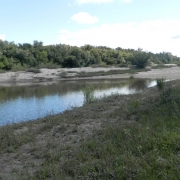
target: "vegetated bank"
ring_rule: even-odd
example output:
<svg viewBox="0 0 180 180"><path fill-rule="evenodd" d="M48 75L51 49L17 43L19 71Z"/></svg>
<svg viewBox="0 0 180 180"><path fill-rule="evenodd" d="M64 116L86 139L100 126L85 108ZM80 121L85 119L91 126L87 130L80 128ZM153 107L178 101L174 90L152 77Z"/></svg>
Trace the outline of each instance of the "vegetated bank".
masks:
<svg viewBox="0 0 180 180"><path fill-rule="evenodd" d="M114 95L106 97L101 100L94 100L80 108L75 108L62 114L48 117L34 121L1 127L0 132L1 141L0 142L0 177L6 179L45 179L101 179L105 180L114 179L156 179L180 179L180 96L180 80L164 83L163 80L158 80L158 87L151 88L141 93L130 95Z"/></svg>
<svg viewBox="0 0 180 180"><path fill-rule="evenodd" d="M0 40L0 70L11 70L16 71L25 70L29 70L35 72L39 72L32 68L56 68L63 67L72 68L77 67L100 66L108 66L110 65L124 67L131 65L137 66L139 68L143 68L149 64L164 64L179 63L180 58L175 56L168 52L157 53L155 54L150 52L144 51L139 48L138 50L130 49L125 49L118 47L114 49L104 46L97 46L85 45L81 47L67 45L61 44L44 46L43 42L35 41L31 44L27 43L20 44L16 44L13 42L4 41Z"/></svg>

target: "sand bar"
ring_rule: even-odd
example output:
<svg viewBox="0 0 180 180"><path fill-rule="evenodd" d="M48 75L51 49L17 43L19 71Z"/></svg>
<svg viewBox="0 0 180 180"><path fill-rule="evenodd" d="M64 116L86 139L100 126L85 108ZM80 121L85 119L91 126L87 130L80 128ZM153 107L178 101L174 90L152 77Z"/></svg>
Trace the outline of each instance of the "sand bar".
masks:
<svg viewBox="0 0 180 180"><path fill-rule="evenodd" d="M1 73L0 76L0 86L3 86L15 84L17 85L19 84L23 84L44 83L50 83L54 81L71 80L92 79L114 79L129 78L132 76L135 78L147 78L151 79L162 78L170 80L176 79L180 79L180 67L176 66L174 67L165 68L159 69L152 69L148 71L144 72L140 72L136 74L131 74L127 73L123 74L119 74L103 76L84 77L78 78L80 77L75 77L77 71L78 72L97 72L101 71L120 70L126 70L129 68L118 68L114 67L108 68L100 68L102 67L94 68L90 67L76 68L69 68L49 69L40 69L41 73L37 73L21 71L17 72L9 72ZM59 75L62 73L65 73L71 77L69 78L63 78Z"/></svg>

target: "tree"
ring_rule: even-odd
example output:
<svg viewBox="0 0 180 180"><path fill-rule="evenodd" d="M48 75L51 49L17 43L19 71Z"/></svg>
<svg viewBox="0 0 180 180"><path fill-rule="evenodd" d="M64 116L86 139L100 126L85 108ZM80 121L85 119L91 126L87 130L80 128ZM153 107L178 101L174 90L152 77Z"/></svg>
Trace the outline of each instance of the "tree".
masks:
<svg viewBox="0 0 180 180"><path fill-rule="evenodd" d="M77 62L76 56L70 55L66 57L65 58L63 64L64 67L75 68L73 67L78 67Z"/></svg>
<svg viewBox="0 0 180 180"><path fill-rule="evenodd" d="M14 54L14 57L19 60L17 61L20 61L22 67L26 62L27 64L27 60L28 54L25 50L21 49L17 49Z"/></svg>
<svg viewBox="0 0 180 180"><path fill-rule="evenodd" d="M47 63L48 62L47 53L47 52L43 50L42 52L41 50L38 54L37 59L40 63Z"/></svg>
<svg viewBox="0 0 180 180"><path fill-rule="evenodd" d="M33 44L34 48L38 48L39 49L43 47L43 42L35 40L34 42L33 40Z"/></svg>
<svg viewBox="0 0 180 180"><path fill-rule="evenodd" d="M99 51L96 49L91 49L90 52L91 56L91 60L92 64L100 64L101 62L101 57Z"/></svg>
<svg viewBox="0 0 180 180"><path fill-rule="evenodd" d="M147 66L149 58L149 53L144 52L140 51L135 51L137 52L134 52L130 58L131 64L134 65L139 68L145 68Z"/></svg>
<svg viewBox="0 0 180 180"><path fill-rule="evenodd" d="M12 66L11 65L8 60L5 56L1 56L0 59L0 68L3 69L10 70Z"/></svg>

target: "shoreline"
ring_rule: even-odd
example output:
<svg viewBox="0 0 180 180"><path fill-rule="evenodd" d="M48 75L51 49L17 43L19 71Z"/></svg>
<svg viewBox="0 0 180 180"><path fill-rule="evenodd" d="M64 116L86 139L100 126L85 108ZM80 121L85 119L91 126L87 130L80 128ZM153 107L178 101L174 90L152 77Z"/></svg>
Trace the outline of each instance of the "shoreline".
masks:
<svg viewBox="0 0 180 180"><path fill-rule="evenodd" d="M132 78L155 79L161 78L171 80L179 79L180 77L180 67L176 66L172 67L159 69L151 69L147 71L137 72L136 74L132 74L125 72L125 73L108 75L103 75L97 76L96 73L101 72L107 72L112 70L116 70L125 71L129 69L127 68L119 68L115 67L107 68L97 68L87 67L79 68L75 68L67 69L69 68L49 69L40 69L40 73L27 72L23 71L13 72L9 72L1 73L0 76L0 86L23 85L25 85L44 84L44 85L53 83L57 81L64 81L79 80L108 79L123 79ZM88 73L95 73L95 76L87 77L76 77L77 73L81 73L79 72ZM67 77L65 78L61 77L61 73L66 73Z"/></svg>

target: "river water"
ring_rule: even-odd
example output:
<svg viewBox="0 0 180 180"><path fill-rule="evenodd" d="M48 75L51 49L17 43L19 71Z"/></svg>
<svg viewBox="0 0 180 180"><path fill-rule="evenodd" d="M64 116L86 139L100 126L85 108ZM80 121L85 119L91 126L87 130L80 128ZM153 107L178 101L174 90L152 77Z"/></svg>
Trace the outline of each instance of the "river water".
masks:
<svg viewBox="0 0 180 180"><path fill-rule="evenodd" d="M84 96L82 90L84 88L87 86L92 86L94 89L94 94L95 98L99 98L110 95L114 93L125 94L129 94L136 93L142 91L147 88L156 85L156 83L154 80L134 79L122 79L120 80L113 80L75 81L65 81L57 82L53 84L47 85L40 84L28 86L19 86L13 85L9 87L0 87L0 125L4 125L10 123L15 123L25 121L33 120L44 117L48 115L58 114L73 107L81 107L84 103Z"/></svg>

